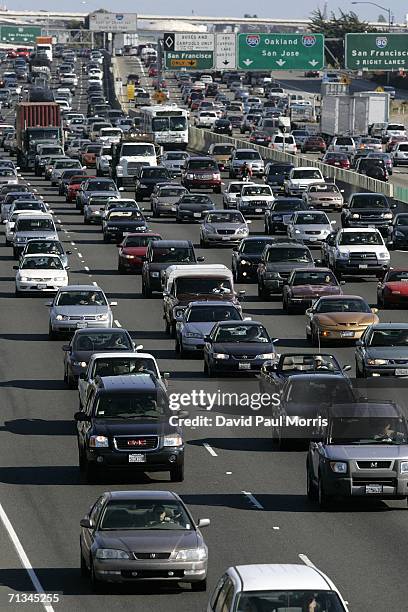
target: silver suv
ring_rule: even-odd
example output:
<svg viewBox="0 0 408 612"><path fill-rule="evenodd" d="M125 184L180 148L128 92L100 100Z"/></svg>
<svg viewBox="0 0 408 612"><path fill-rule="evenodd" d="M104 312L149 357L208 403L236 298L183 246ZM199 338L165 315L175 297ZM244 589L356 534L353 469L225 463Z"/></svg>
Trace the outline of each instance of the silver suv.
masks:
<svg viewBox="0 0 408 612"><path fill-rule="evenodd" d="M253 176L263 176L265 168L263 159L258 151L248 148L246 149L238 149L234 151L231 157L230 169L229 174L229 178L235 178L240 175L242 166L246 163L251 167Z"/></svg>

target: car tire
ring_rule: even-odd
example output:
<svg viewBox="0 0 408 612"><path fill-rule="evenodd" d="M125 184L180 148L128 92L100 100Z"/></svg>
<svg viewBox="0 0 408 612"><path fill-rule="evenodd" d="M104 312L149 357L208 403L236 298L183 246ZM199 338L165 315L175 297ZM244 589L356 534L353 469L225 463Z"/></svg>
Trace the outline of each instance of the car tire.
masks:
<svg viewBox="0 0 408 612"><path fill-rule="evenodd" d="M184 480L184 463L180 464L182 465L176 465L174 468L170 469L170 478L171 482L183 482Z"/></svg>
<svg viewBox="0 0 408 612"><path fill-rule="evenodd" d="M98 473L97 469L95 465L84 458L84 471L85 479L88 484L93 484L97 482L98 478Z"/></svg>
<svg viewBox="0 0 408 612"><path fill-rule="evenodd" d="M95 575L93 564L91 561L90 574L91 590L95 593L99 594L104 593L105 589L105 587L104 583L97 579Z"/></svg>
<svg viewBox="0 0 408 612"><path fill-rule="evenodd" d="M355 366L356 374L356 378L367 378L366 374L364 371L364 367L362 370L358 364L357 360L355 360Z"/></svg>
<svg viewBox="0 0 408 612"><path fill-rule="evenodd" d="M213 189L213 193L221 194L221 186L219 186Z"/></svg>
<svg viewBox="0 0 408 612"><path fill-rule="evenodd" d="M54 331L51 325L49 325L48 336L49 340L56 340L58 335L57 336L57 332Z"/></svg>
<svg viewBox="0 0 408 612"><path fill-rule="evenodd" d="M121 263L118 263L118 270L119 274L125 274L126 272L125 268L124 267Z"/></svg>
<svg viewBox="0 0 408 612"><path fill-rule="evenodd" d="M323 484L321 477L319 477L318 484L318 492L317 494L318 498L318 502L320 509L324 510L329 508L330 506L331 499L325 492Z"/></svg>
<svg viewBox="0 0 408 612"><path fill-rule="evenodd" d="M191 583L191 590L194 592L205 592L207 589L207 579L205 579L198 582L195 582Z"/></svg>
<svg viewBox="0 0 408 612"><path fill-rule="evenodd" d="M77 387L76 382L74 377L69 375L67 371L66 382L66 383L69 389L74 389Z"/></svg>
<svg viewBox="0 0 408 612"><path fill-rule="evenodd" d="M313 482L311 477L309 464L307 462L307 496L310 501L317 501L318 499L318 493L315 485Z"/></svg>

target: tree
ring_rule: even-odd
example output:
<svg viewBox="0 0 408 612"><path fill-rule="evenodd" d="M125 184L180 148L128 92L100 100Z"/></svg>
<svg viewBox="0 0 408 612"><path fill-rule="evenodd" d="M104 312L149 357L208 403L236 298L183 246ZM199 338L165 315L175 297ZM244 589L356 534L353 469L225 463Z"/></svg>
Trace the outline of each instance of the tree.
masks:
<svg viewBox="0 0 408 612"><path fill-rule="evenodd" d="M383 16L385 15L380 14L378 17L377 22L380 23L387 23L387 21L385 17Z"/></svg>

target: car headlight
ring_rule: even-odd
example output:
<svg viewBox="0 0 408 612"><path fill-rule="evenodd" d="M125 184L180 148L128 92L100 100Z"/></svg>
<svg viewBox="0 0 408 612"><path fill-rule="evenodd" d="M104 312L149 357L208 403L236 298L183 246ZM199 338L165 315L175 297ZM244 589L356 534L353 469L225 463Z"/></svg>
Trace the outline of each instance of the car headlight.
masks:
<svg viewBox="0 0 408 612"><path fill-rule="evenodd" d="M400 464L400 473L408 473L408 461L402 461Z"/></svg>
<svg viewBox="0 0 408 612"><path fill-rule="evenodd" d="M230 356L228 354L220 353L214 353L213 357L216 359L223 360L228 359Z"/></svg>
<svg viewBox="0 0 408 612"><path fill-rule="evenodd" d="M360 218L360 214L356 213L353 213L352 216L352 218Z"/></svg>
<svg viewBox="0 0 408 612"><path fill-rule="evenodd" d="M116 166L116 175L119 176L123 176L123 167L121 166Z"/></svg>
<svg viewBox="0 0 408 612"><path fill-rule="evenodd" d="M134 255L124 254L122 254L122 257L126 259L133 259L135 258Z"/></svg>
<svg viewBox="0 0 408 612"><path fill-rule="evenodd" d="M404 234L401 232L397 230L396 232L395 230L395 236L402 237L404 237Z"/></svg>
<svg viewBox="0 0 408 612"><path fill-rule="evenodd" d="M59 315L55 315L57 316L55 317L57 321L68 320L69 318L69 316L68 315L58 314Z"/></svg>
<svg viewBox="0 0 408 612"><path fill-rule="evenodd" d="M85 368L87 365L88 364L84 361L74 361L73 364L74 366L81 367Z"/></svg>
<svg viewBox="0 0 408 612"><path fill-rule="evenodd" d="M119 229L117 226L111 226L107 225L106 229L109 230L113 230L115 231Z"/></svg>
<svg viewBox="0 0 408 612"><path fill-rule="evenodd" d="M97 559L130 559L130 556L128 552L122 550L116 549L97 549L96 554L97 555L95 555Z"/></svg>
<svg viewBox="0 0 408 612"><path fill-rule="evenodd" d="M17 236L16 238L16 242L17 242L21 243L26 241L26 238L24 237Z"/></svg>
<svg viewBox="0 0 408 612"><path fill-rule="evenodd" d="M178 551L175 556L175 560L186 561L201 561L207 559L207 548L203 546L204 547L200 547L193 549L182 549Z"/></svg>
<svg viewBox="0 0 408 612"><path fill-rule="evenodd" d="M63 280L62 277L55 277L51 280L53 280L53 282L58 282Z"/></svg>
<svg viewBox="0 0 408 612"><path fill-rule="evenodd" d="M347 473L347 463L343 462L330 462L330 466L333 472L338 473L344 474Z"/></svg>
<svg viewBox="0 0 408 612"><path fill-rule="evenodd" d="M201 333L193 332L186 332L185 335L186 338L203 338L203 335Z"/></svg>
<svg viewBox="0 0 408 612"><path fill-rule="evenodd" d="M106 436L98 435L94 435L90 437L89 442L89 447L94 448L105 448L109 447L109 441L107 437Z"/></svg>
<svg viewBox="0 0 408 612"><path fill-rule="evenodd" d="M385 365L389 363L389 360L385 359L367 359L367 364L373 366L381 365Z"/></svg>
<svg viewBox="0 0 408 612"><path fill-rule="evenodd" d="M194 179L194 174L191 173L187 173L186 178L191 180Z"/></svg>
<svg viewBox="0 0 408 612"><path fill-rule="evenodd" d="M150 273L150 276L154 278L158 278L159 276L159 272L155 271L154 271Z"/></svg>
<svg viewBox="0 0 408 612"><path fill-rule="evenodd" d="M393 217L392 213L385 213L382 215L384 219L392 219Z"/></svg>
<svg viewBox="0 0 408 612"><path fill-rule="evenodd" d="M109 317L108 313L106 313L102 314L96 315L96 320L101 321L105 321L109 319Z"/></svg>
<svg viewBox="0 0 408 612"><path fill-rule="evenodd" d="M256 359L264 359L271 360L275 358L275 354L273 353L263 353L265 354L260 354L256 355Z"/></svg>
<svg viewBox="0 0 408 612"><path fill-rule="evenodd" d="M241 265L249 265L250 263L250 262L244 259L243 259L240 261Z"/></svg>
<svg viewBox="0 0 408 612"><path fill-rule="evenodd" d="M178 447L183 445L183 440L180 434L174 434L172 435L164 436L163 441L163 446L170 447Z"/></svg>
<svg viewBox="0 0 408 612"><path fill-rule="evenodd" d="M248 228L244 227L240 228L238 228L236 233L239 234L244 234L248 233Z"/></svg>
<svg viewBox="0 0 408 612"><path fill-rule="evenodd" d="M378 258L381 259L389 259L389 253L387 252L381 252L379 253L378 254Z"/></svg>
<svg viewBox="0 0 408 612"><path fill-rule="evenodd" d="M338 252L338 258L341 259L349 259L349 253L347 252Z"/></svg>
<svg viewBox="0 0 408 612"><path fill-rule="evenodd" d="M28 277L22 276L17 275L17 280L21 281L22 282L28 282Z"/></svg>
<svg viewBox="0 0 408 612"><path fill-rule="evenodd" d="M302 233L301 232L299 229L295 229L295 233L298 234Z"/></svg>

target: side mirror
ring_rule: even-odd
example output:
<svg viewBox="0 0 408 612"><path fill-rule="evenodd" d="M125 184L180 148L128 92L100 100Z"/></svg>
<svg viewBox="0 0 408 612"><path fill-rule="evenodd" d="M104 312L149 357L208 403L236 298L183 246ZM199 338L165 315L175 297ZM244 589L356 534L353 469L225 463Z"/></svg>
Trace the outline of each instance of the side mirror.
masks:
<svg viewBox="0 0 408 612"><path fill-rule="evenodd" d="M66 255L72 255L72 251L68 250L64 253L66 253Z"/></svg>
<svg viewBox="0 0 408 612"><path fill-rule="evenodd" d="M199 519L197 526L200 528L205 527L210 525L210 519Z"/></svg>
<svg viewBox="0 0 408 612"><path fill-rule="evenodd" d="M71 350L71 349L70 345L64 345L61 347L64 352L70 352Z"/></svg>
<svg viewBox="0 0 408 612"><path fill-rule="evenodd" d="M79 374L79 379L82 380L86 380L86 374L83 372Z"/></svg>
<svg viewBox="0 0 408 612"><path fill-rule="evenodd" d="M342 369L344 372L349 371L351 370L351 366L349 365L344 365Z"/></svg>
<svg viewBox="0 0 408 612"><path fill-rule="evenodd" d="M359 339L358 341L357 339L355 346L363 346L363 342Z"/></svg>
<svg viewBox="0 0 408 612"><path fill-rule="evenodd" d="M134 344L133 342L135 351L142 350L144 347L144 345L135 345L135 342Z"/></svg>
<svg viewBox="0 0 408 612"><path fill-rule="evenodd" d="M53 303L54 302L46 302L44 305L47 307L52 307Z"/></svg>
<svg viewBox="0 0 408 612"><path fill-rule="evenodd" d="M75 413L74 414L74 419L79 422L89 421L90 419L90 417L83 411L79 411Z"/></svg>
<svg viewBox="0 0 408 612"><path fill-rule="evenodd" d="M80 524L81 527L90 529L93 526L91 520L90 521L89 517L83 517L85 518L81 519Z"/></svg>
<svg viewBox="0 0 408 612"><path fill-rule="evenodd" d="M197 257L197 262L200 262L201 263L205 261L205 257L201 256Z"/></svg>
<svg viewBox="0 0 408 612"><path fill-rule="evenodd" d="M378 312L378 308L371 308L371 310L373 314L377 314Z"/></svg>
<svg viewBox="0 0 408 612"><path fill-rule="evenodd" d="M210 343L212 342L212 340L210 336L208 335L204 335L204 341Z"/></svg>
<svg viewBox="0 0 408 612"><path fill-rule="evenodd" d="M312 314L312 308L308 308L307 310L306 308L305 314L310 315Z"/></svg>
<svg viewBox="0 0 408 612"><path fill-rule="evenodd" d="M111 303L110 301L110 306L117 306L118 304L118 302L116 301L112 301Z"/></svg>

